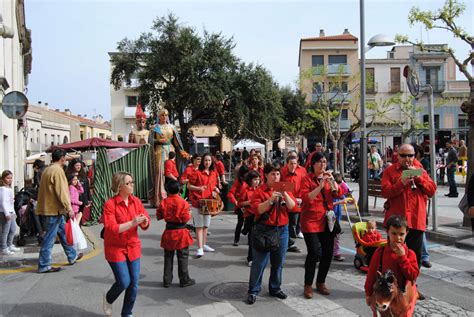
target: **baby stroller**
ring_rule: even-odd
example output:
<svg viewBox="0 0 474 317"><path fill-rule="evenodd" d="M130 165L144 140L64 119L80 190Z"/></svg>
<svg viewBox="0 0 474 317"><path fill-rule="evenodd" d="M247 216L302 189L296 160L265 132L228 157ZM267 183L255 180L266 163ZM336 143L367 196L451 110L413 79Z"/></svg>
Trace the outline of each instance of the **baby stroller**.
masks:
<svg viewBox="0 0 474 317"><path fill-rule="evenodd" d="M362 236L367 232L367 222L362 221L358 207L357 203L352 195L348 193L347 198L351 199L355 202L354 204L359 220L359 222L352 224L348 210L346 204L343 204L343 208L346 213L347 217L355 241L356 251L354 260L354 264L355 268L364 272L367 272L370 264L368 254L367 255L368 248L376 248L387 244L387 240L383 239L379 241L368 243L362 240Z"/></svg>
<svg viewBox="0 0 474 317"><path fill-rule="evenodd" d="M18 246L24 246L26 243L26 237L37 237L38 245L41 244L43 237L42 238L43 233L42 226L39 217L35 213L37 194L37 190L30 188L24 188L16 194L14 203L14 207L17 217L17 223L20 228L20 232L19 237L17 243Z"/></svg>

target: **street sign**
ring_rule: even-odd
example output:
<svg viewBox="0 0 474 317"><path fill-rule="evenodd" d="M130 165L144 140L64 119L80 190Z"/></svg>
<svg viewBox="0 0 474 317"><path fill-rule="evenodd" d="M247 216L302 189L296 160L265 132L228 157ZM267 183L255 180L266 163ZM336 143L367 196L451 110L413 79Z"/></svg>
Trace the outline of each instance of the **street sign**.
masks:
<svg viewBox="0 0 474 317"><path fill-rule="evenodd" d="M420 87L418 75L417 75L416 71L408 66L405 66L403 73L403 74L407 81L407 85L409 89L409 90L413 97L417 97L420 91Z"/></svg>
<svg viewBox="0 0 474 317"><path fill-rule="evenodd" d="M1 106L4 113L8 118L13 119L19 119L23 117L26 113L28 109L28 100L26 96L21 92L16 91L12 91L4 96Z"/></svg>

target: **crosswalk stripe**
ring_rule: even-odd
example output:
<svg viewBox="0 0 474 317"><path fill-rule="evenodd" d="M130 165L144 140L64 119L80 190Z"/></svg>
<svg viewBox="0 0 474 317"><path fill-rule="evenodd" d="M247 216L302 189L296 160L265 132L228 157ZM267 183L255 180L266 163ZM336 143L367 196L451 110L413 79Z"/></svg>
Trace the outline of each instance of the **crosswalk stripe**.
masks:
<svg viewBox="0 0 474 317"><path fill-rule="evenodd" d="M422 274L453 284L457 286L474 290L474 277L470 274L464 271L462 271L446 266L432 262L432 266L430 269L424 270Z"/></svg>
<svg viewBox="0 0 474 317"><path fill-rule="evenodd" d="M188 314L192 317L218 317L222 316L231 317L243 317L244 315L237 310L238 309L228 302L216 302L216 303L194 307L186 310Z"/></svg>
<svg viewBox="0 0 474 317"><path fill-rule="evenodd" d="M284 289L288 296L288 298L280 301L298 313L305 317L308 316L358 316L358 315L334 302L323 297L319 297L316 299L308 300L303 297L303 287L296 283L285 284Z"/></svg>
<svg viewBox="0 0 474 317"><path fill-rule="evenodd" d="M447 255L447 256L459 258L463 260L468 261L474 262L474 253L471 251L461 249L453 247L447 246L441 246L441 245L435 248L429 249L430 252L434 252L443 255Z"/></svg>
<svg viewBox="0 0 474 317"><path fill-rule="evenodd" d="M464 308L441 301L433 297L432 296L429 300L417 301L414 316L433 316L438 314L438 316L474 316L474 312L466 310ZM330 270L328 276L329 277L343 283L360 290L363 292L365 283L366 275L352 270ZM467 281L463 283L463 286L472 289L474 287L472 282ZM455 281L444 279L451 283L458 283L457 279ZM361 299L363 298L364 294L361 294ZM464 285L464 284L470 284L465 286Z"/></svg>

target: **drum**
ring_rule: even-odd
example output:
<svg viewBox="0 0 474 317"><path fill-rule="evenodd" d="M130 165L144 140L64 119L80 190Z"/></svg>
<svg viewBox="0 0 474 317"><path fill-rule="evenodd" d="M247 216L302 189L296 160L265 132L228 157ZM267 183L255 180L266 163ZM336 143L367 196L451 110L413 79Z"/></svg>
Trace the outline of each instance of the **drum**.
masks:
<svg viewBox="0 0 474 317"><path fill-rule="evenodd" d="M199 200L200 207L199 210L200 214L205 215L209 215L214 216L218 214L223 210L224 206L223 202L222 201L218 195L215 199L203 199Z"/></svg>

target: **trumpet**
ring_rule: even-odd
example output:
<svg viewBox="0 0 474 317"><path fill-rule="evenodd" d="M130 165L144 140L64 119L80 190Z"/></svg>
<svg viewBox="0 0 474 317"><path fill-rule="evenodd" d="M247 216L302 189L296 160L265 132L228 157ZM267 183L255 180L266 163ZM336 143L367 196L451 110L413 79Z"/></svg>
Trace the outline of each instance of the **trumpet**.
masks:
<svg viewBox="0 0 474 317"><path fill-rule="evenodd" d="M415 183L414 178L411 178L411 190L416 190L417 188L416 184Z"/></svg>
<svg viewBox="0 0 474 317"><path fill-rule="evenodd" d="M336 193L337 191L336 183L334 178L332 176L333 171L332 170L328 170L323 173L323 176L326 176L331 177L331 178L327 180L330 186L332 193Z"/></svg>

